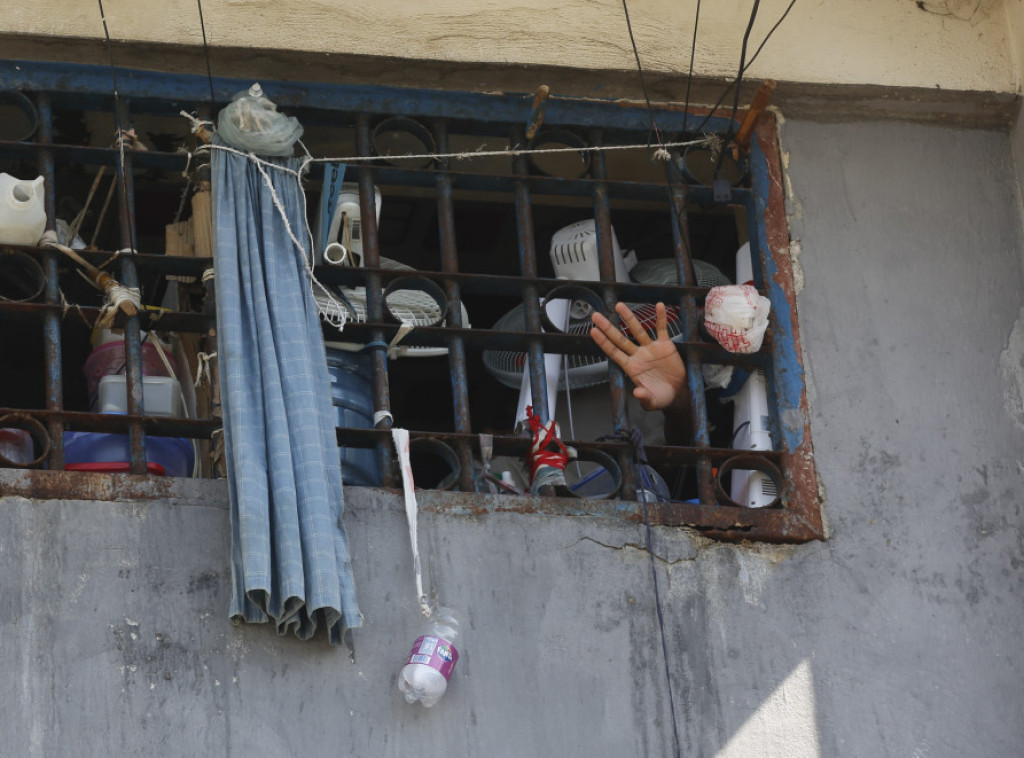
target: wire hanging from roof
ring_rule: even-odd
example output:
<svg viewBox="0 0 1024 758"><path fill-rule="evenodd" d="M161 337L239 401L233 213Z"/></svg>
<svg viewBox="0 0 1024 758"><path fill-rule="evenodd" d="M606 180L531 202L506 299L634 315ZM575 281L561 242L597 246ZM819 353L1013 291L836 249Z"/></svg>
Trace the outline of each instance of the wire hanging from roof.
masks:
<svg viewBox="0 0 1024 758"><path fill-rule="evenodd" d="M120 98L112 45L102 0L97 0L98 4L108 52L112 80L114 107L114 117L117 137L118 157L118 162L116 175L120 190L123 214L128 226L128 239L131 254L137 253L137 243L132 213L129 204L130 200L127 189L126 172L125 141L134 141L134 134L125 128L121 121Z"/></svg>

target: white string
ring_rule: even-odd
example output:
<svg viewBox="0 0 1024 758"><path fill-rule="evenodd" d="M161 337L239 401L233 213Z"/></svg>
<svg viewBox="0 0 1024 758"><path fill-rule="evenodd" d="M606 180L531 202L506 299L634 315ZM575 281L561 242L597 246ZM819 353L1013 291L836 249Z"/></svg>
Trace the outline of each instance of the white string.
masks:
<svg viewBox="0 0 1024 758"><path fill-rule="evenodd" d="M198 389L204 380L208 383L212 383L212 377L210 367L211 361L217 357L217 351L209 353L201 352L197 353L197 371L193 386Z"/></svg>
<svg viewBox="0 0 1024 758"><path fill-rule="evenodd" d="M393 424L394 418L390 411L384 410L379 410L374 413L373 417L374 427L386 419L390 424Z"/></svg>
<svg viewBox="0 0 1024 758"><path fill-rule="evenodd" d="M270 193L273 202L297 251L301 254L304 267L310 280L310 290L320 315L330 324L341 332L347 320L347 312L343 304L339 302L332 292L318 280L315 274L308 248L301 243L293 230L282 202L275 189L272 181L264 166L284 168L276 164L264 161L253 154L230 150L245 156L254 163ZM305 193L301 186L301 178L308 159L297 172L290 169L285 169L287 173L294 175L299 183L303 206L303 218L305 218ZM312 239L307 227L307 236L311 247ZM317 289L322 297L317 297ZM212 146L219 149L223 146Z"/></svg>
<svg viewBox="0 0 1024 758"><path fill-rule="evenodd" d="M225 145L208 144L198 147L196 152L211 150L222 150L247 157L252 160L300 177L311 163L353 163L373 161L384 159L391 160L443 160L447 159L462 160L483 157L505 156L512 157L563 153L606 152L617 150L649 150L651 146L644 144L610 145L555 148L509 148L498 150L482 150L453 153L430 153L416 154L330 157L326 158L315 158L307 154L298 171L276 164L265 161L254 154L238 150ZM685 141L665 142L652 152L653 159L665 161L671 158L668 148L704 146L713 151L722 139L716 134L706 134L703 138Z"/></svg>

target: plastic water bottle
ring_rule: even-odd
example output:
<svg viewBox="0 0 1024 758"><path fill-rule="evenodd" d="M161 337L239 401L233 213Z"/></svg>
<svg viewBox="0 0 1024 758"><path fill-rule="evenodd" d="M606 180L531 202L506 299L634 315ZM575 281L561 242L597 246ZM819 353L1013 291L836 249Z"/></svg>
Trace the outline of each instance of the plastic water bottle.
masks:
<svg viewBox="0 0 1024 758"><path fill-rule="evenodd" d="M440 607L435 610L424 625L421 635L416 640L399 677L399 688L408 703L420 702L424 707L433 707L444 694L458 658L458 653L454 645L459 635L459 623L450 609Z"/></svg>

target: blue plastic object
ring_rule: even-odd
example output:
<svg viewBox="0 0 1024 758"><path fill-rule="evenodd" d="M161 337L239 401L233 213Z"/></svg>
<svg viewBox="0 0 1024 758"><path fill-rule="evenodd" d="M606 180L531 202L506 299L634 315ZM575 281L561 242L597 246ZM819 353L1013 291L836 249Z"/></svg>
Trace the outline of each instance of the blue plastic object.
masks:
<svg viewBox="0 0 1024 758"><path fill-rule="evenodd" d="M82 432L64 432L65 464L122 462L131 460L130 440L128 435L104 433ZM147 435L145 441L147 463L155 463L163 466L167 476L180 477L188 477L192 475L194 460L194 450L190 440L183 438L158 437Z"/></svg>
<svg viewBox="0 0 1024 758"><path fill-rule="evenodd" d="M371 429L373 425L372 355L333 348L326 348L327 363L331 381L331 392L336 427L360 428ZM353 486L381 486L381 474L375 448L341 447L339 451L343 484Z"/></svg>

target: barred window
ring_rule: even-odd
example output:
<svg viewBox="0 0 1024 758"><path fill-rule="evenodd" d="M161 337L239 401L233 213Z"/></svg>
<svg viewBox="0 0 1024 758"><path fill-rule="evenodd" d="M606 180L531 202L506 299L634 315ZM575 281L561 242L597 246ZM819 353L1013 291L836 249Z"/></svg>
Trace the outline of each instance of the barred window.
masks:
<svg viewBox="0 0 1024 758"><path fill-rule="evenodd" d="M313 157L350 156L341 181L332 183L333 162L312 162L304 180L317 276L347 308L343 330L323 323L343 477L347 486L401 486L388 429L392 423L412 432L414 472L427 506L455 511L512 510L639 517L643 504L652 523L692 526L721 539L803 541L822 537L806 403L777 137L772 114L762 115L748 147L733 148L734 121L694 109L659 107L653 146L647 107L551 96L540 124L533 94L495 95L262 81L263 92L304 126L303 146ZM0 65L0 171L18 179L19 193L39 194L47 225L75 255L24 239L0 244L0 465L38 470L31 487L89 488L102 475L125 487L151 487L158 476L218 476L220 440L216 385L216 330L204 152L181 111L213 118L206 79L122 70L119 98L112 98L109 69L10 61ZM634 403L630 380L608 362L588 334L594 309L610 314L622 300L653 330L653 304L668 305L668 327L688 368L690 404L684 426ZM764 346L752 354L730 353L706 332L701 319L710 286L750 281L772 304ZM533 440L522 423L525 389L538 420L557 419L559 439L570 449L564 484L528 494ZM141 292L141 307L101 329L103 275ZM219 107L252 82L215 80ZM665 161L652 157L660 139L669 145Z"/></svg>

